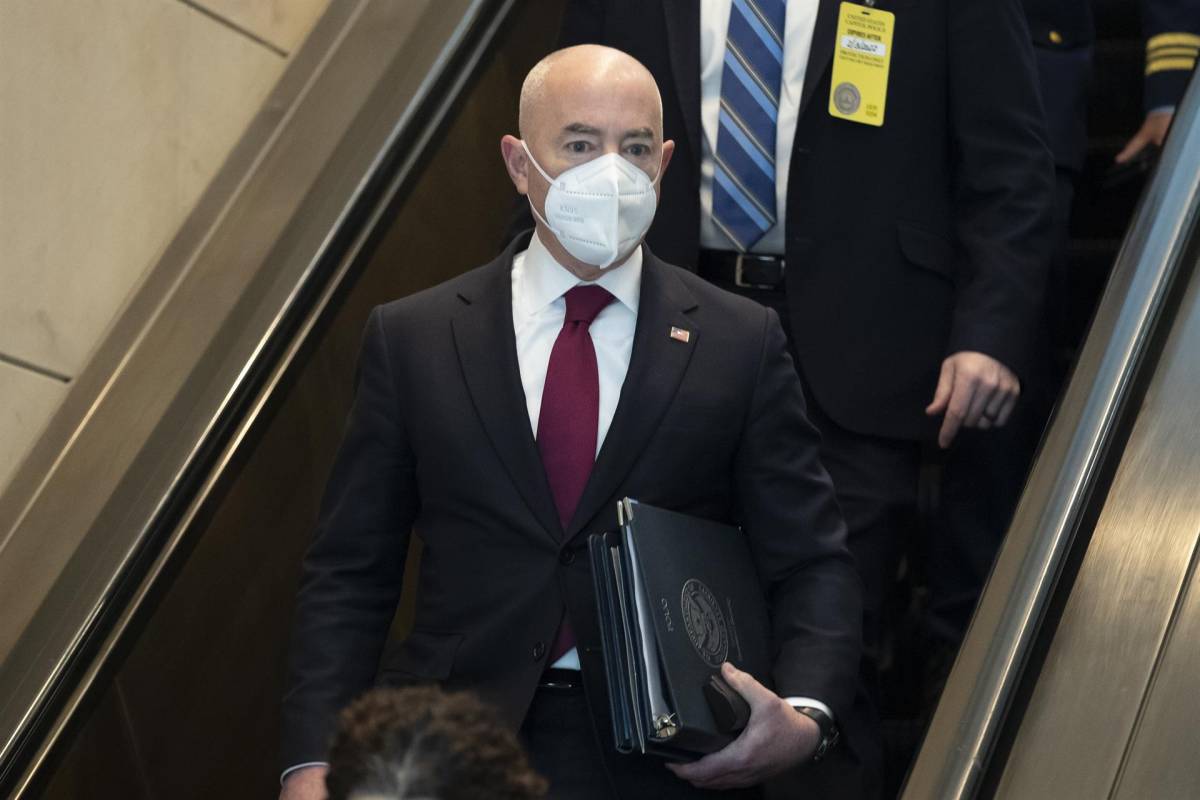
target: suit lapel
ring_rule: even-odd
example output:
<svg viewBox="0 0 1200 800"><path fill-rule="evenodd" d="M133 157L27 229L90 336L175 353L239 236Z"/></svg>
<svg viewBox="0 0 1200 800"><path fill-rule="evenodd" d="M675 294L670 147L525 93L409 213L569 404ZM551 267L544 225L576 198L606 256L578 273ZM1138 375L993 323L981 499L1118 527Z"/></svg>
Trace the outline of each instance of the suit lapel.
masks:
<svg viewBox="0 0 1200 800"><path fill-rule="evenodd" d="M696 0L662 0L669 52L676 90L680 101L689 151L695 164L699 165L701 152L700 91L700 9Z"/></svg>
<svg viewBox="0 0 1200 800"><path fill-rule="evenodd" d="M514 242L502 256L482 270L477 284L458 293L464 305L452 321L453 335L463 374L475 407L490 440L520 494L549 535L557 541L562 538L562 529L530 425L518 364L512 315L511 276L512 257L520 242Z"/></svg>
<svg viewBox="0 0 1200 800"><path fill-rule="evenodd" d="M807 67L806 68L800 106L798 110L798 118L802 117L810 103L814 101L815 92L830 65L834 49L838 15L840 6L840 0L820 0ZM819 105L825 105L823 100Z"/></svg>
<svg viewBox="0 0 1200 800"><path fill-rule="evenodd" d="M630 363L613 420L582 496L567 530L568 539L578 534L610 498L634 465L676 393L700 334L695 321L686 313L698 306L695 298L668 266L645 250L639 308ZM671 337L672 327L688 331L688 342L683 342Z"/></svg>

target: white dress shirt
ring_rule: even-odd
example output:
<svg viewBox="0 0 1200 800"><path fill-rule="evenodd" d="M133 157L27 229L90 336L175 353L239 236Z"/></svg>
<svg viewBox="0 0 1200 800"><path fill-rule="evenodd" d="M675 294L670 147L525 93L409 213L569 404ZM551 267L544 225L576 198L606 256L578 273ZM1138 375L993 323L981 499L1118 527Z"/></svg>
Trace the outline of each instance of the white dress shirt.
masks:
<svg viewBox="0 0 1200 800"><path fill-rule="evenodd" d="M542 399L551 351L564 322L566 311L565 292L584 282L554 260L535 232L527 250L514 256L512 272L512 310L519 370L532 432L536 437ZM631 356L641 286L642 252L640 246L623 264L608 269L593 283L607 289L616 299L600 312L589 328L596 354L599 379L599 411L597 437L597 454L612 422ZM554 668L579 669L578 652L574 648L552 664Z"/></svg>
<svg viewBox="0 0 1200 800"><path fill-rule="evenodd" d="M563 325L566 312L565 292L584 282L556 262L535 233L527 250L514 255L512 273L512 309L518 362L532 433L536 436L543 392L551 351ZM597 437L597 454L610 427L630 361L641 285L642 251L639 247L622 265L608 269L593 283L607 290L616 299L600 312L588 329L595 349L599 378L599 413Z"/></svg>
<svg viewBox="0 0 1200 800"><path fill-rule="evenodd" d="M786 186L805 74L809 57L819 0L788 0L785 19L784 50L775 147L776 222L750 250L755 253L782 255L785 249ZM700 188L701 214L700 243L705 249L734 250L734 246L712 221L714 162L719 123L720 97L728 24L734 0L700 0L700 82L701 96L700 113L702 128Z"/></svg>

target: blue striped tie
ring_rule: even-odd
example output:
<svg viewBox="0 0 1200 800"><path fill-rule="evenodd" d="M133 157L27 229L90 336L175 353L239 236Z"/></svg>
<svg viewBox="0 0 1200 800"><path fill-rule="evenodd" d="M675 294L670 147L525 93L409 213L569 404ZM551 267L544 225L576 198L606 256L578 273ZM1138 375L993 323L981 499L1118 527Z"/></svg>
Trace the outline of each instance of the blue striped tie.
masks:
<svg viewBox="0 0 1200 800"><path fill-rule="evenodd" d="M739 251L748 251L776 222L775 154L776 130L783 57L783 35L787 0L733 0L728 29L722 77L713 192L713 221Z"/></svg>

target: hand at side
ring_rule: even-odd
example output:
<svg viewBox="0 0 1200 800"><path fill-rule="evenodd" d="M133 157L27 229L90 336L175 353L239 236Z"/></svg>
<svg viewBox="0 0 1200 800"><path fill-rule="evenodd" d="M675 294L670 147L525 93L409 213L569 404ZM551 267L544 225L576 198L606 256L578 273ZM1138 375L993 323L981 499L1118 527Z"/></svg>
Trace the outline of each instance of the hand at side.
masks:
<svg viewBox="0 0 1200 800"><path fill-rule="evenodd" d="M1114 159L1116 163L1122 164L1131 160L1146 147L1152 145L1161 147L1164 142L1173 118L1173 111L1155 111L1148 114L1139 130L1134 134Z"/></svg>
<svg viewBox="0 0 1200 800"><path fill-rule="evenodd" d="M999 361L983 353L964 351L953 354L944 360L933 400L926 410L927 416L945 414L938 438L941 448L949 448L961 427L985 429L1005 426L1020 395L1020 382L1014 373Z"/></svg>

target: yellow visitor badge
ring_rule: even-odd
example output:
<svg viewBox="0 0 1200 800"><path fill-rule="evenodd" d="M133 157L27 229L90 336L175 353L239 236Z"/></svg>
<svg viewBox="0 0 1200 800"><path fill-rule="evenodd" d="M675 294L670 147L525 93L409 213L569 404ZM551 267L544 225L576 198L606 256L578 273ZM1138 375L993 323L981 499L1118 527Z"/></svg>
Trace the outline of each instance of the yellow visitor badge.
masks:
<svg viewBox="0 0 1200 800"><path fill-rule="evenodd" d="M873 126L883 126L895 17L893 13L849 2L842 2L840 9L833 61L829 113L835 117Z"/></svg>

